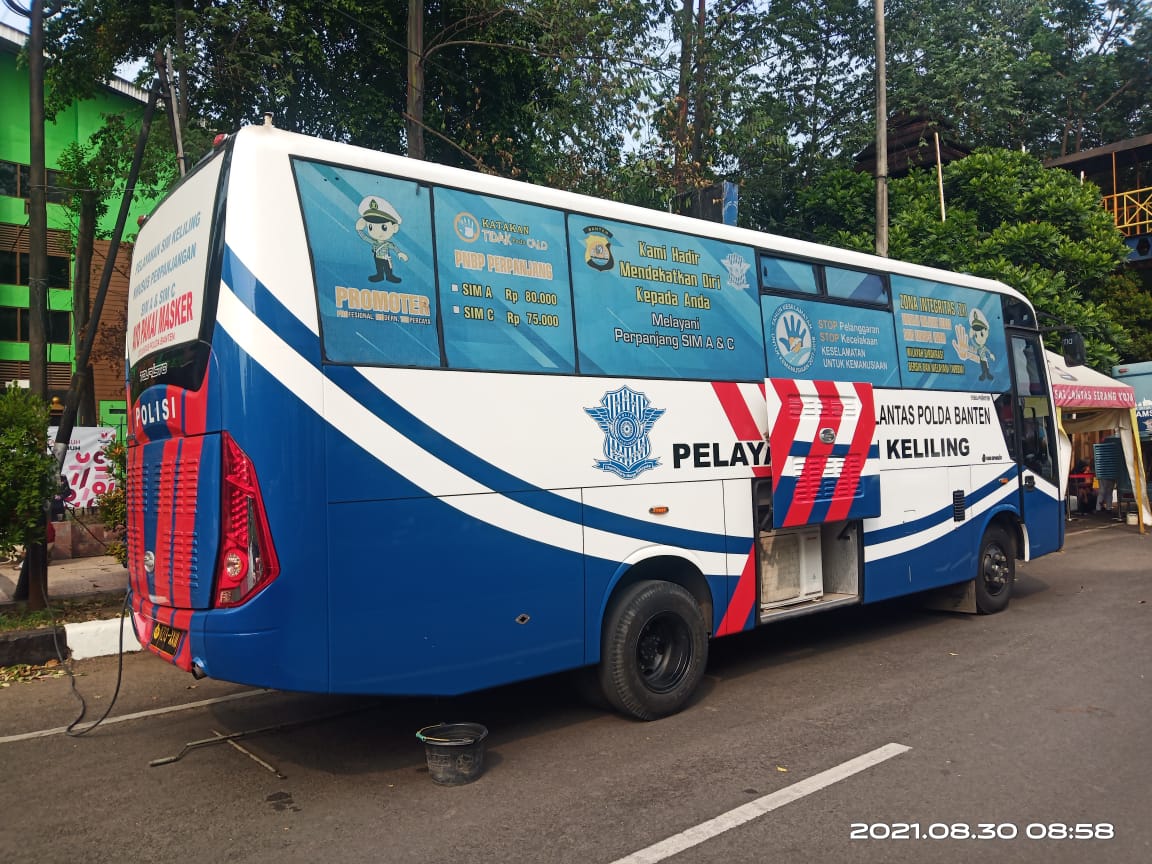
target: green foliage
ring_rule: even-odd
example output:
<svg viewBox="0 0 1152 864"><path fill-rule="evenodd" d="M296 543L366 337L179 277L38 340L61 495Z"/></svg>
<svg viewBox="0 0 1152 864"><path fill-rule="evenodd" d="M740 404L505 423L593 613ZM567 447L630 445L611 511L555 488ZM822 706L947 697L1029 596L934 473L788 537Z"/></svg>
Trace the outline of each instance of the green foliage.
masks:
<svg viewBox="0 0 1152 864"><path fill-rule="evenodd" d="M1126 350L1119 351L1121 363L1152 361L1152 290L1140 282L1132 272L1112 275L1097 293L1097 297L1114 319L1123 322L1131 337L1131 341Z"/></svg>
<svg viewBox="0 0 1152 864"><path fill-rule="evenodd" d="M185 129L230 132L271 112L277 127L391 152L405 152L405 113L407 106L407 4L386 0L236 0L230 3L190 0L177 5L161 0L127 0L113 4L69 2L47 23L48 50L65 60L48 71L57 106L88 94L120 64L172 49ZM639 118L635 105L647 92L655 30L651 5L638 0L537 0L511 4L497 0L444 0L424 5L423 45L414 49L422 59L426 159L554 183L583 170L604 171L624 147L623 129ZM141 84L153 78L150 67L141 72Z"/></svg>
<svg viewBox="0 0 1152 864"><path fill-rule="evenodd" d="M103 217L113 202L119 207L119 197L123 196L139 133L140 118L122 114L104 114L102 127L91 136L86 144L72 143L59 155L58 164L67 184L77 191L67 205L74 227L78 221L81 190L92 190L96 193L97 219ZM134 192L135 199L159 199L179 177L174 148L166 123L158 116L153 122ZM134 226L130 221L126 226L126 240L134 233ZM191 148L199 148L193 142Z"/></svg>
<svg viewBox="0 0 1152 864"><path fill-rule="evenodd" d="M866 226L875 225L875 195L873 178L865 174L841 167L824 172L798 194L798 203L804 222L801 230L808 235L827 243L842 232L855 232Z"/></svg>
<svg viewBox="0 0 1152 864"><path fill-rule="evenodd" d="M42 399L23 388L9 387L0 391L0 553L8 553L15 546L44 540L43 530L45 503L55 486L56 462L47 450L48 409Z"/></svg>
<svg viewBox="0 0 1152 864"><path fill-rule="evenodd" d="M125 486L127 447L118 440L109 443L103 450L109 472L115 483L113 490L98 497L96 502L101 520L105 527L106 537L116 538L109 541L106 547L106 554L114 557L123 565L127 565L127 548L123 538L127 523L126 494Z"/></svg>
<svg viewBox="0 0 1152 864"><path fill-rule="evenodd" d="M924 113L953 123L961 139L974 144L1015 148L1024 145L1037 154L1058 155L1122 140L1152 130L1152 115L1145 95L1152 80L1152 10L1146 0L968 0L964 3L940 3L935 0L891 0L886 4L890 106L895 112Z"/></svg>
<svg viewBox="0 0 1152 864"><path fill-rule="evenodd" d="M1113 275L1129 251L1107 212L1100 205L1099 190L1064 171L1044 168L1038 159L1016 151L983 149L944 168L945 217L942 221L935 172L919 170L890 182L889 255L894 258L1000 280L1025 294L1039 310L1076 329L1085 337L1089 363L1104 371L1133 349L1129 328L1137 323L1131 315L1120 314L1124 307ZM870 208L872 179L842 170L823 175L801 197L807 227L828 242L866 252L873 248L874 214Z"/></svg>
<svg viewBox="0 0 1152 864"><path fill-rule="evenodd" d="M681 0L442 0L424 3L423 72L427 159L574 189L612 189L618 172L626 176L643 161L662 189L668 176L679 191L727 178L742 186L741 222L752 227L803 234L797 199L823 171L845 164L874 137L874 4L855 0L715 0L686 8ZM270 111L279 127L398 153L406 150L407 4L388 0L182 0L124 0L115 4L69 0L48 21L49 74L54 107L89 94L118 66L169 48L175 54L183 125L207 140L213 131L232 131ZM954 124L968 143L1029 148L1047 155L1152 132L1152 104L1145 98L1152 75L1152 8L1146 0L971 0L960 5L923 0L887 0L889 113L923 111ZM627 183L617 195L631 201Z"/></svg>
<svg viewBox="0 0 1152 864"><path fill-rule="evenodd" d="M859 236L875 208L866 177L840 175L875 135L874 3L857 0L659 0L441 0L423 3L423 94L426 159L667 210L676 195L724 178L741 186L740 223L749 227L873 248ZM270 111L281 128L392 152L406 152L408 4L387 0L122 0L116 3L65 0L48 22L49 77L55 106L89 94L120 65L171 48L178 68L179 107L190 153L199 153L214 131L232 131ZM1146 0L887 0L889 114L922 113L953 123L962 141L1052 155L1152 132L1152 5ZM975 230L988 245L979 253L1044 268L1065 267L1066 290L1091 294L1102 285L1098 274L1112 258L1112 241L1096 242L1099 208L1085 208L1073 190L1054 191L1035 175L1015 174L1008 155L971 177L949 176L947 224L940 225L930 175L893 184L894 243L914 244L919 255L944 266L965 266L964 242ZM107 138L66 158L77 184L98 187L123 175L125 129L110 128ZM1042 222L1060 229L998 228L987 221L1013 209L1028 214L1009 223ZM157 157L155 183L163 189L167 162ZM154 124L160 149L167 123Z"/></svg>

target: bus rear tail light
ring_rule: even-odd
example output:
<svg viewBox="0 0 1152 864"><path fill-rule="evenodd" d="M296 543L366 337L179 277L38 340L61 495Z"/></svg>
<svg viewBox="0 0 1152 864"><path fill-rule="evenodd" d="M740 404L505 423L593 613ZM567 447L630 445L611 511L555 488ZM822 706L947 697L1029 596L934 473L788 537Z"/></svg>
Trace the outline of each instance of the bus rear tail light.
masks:
<svg viewBox="0 0 1152 864"><path fill-rule="evenodd" d="M277 576L280 568L272 542L266 514L255 471L250 459L228 434L223 433L223 448L222 541L216 576L216 607L232 607L240 605Z"/></svg>

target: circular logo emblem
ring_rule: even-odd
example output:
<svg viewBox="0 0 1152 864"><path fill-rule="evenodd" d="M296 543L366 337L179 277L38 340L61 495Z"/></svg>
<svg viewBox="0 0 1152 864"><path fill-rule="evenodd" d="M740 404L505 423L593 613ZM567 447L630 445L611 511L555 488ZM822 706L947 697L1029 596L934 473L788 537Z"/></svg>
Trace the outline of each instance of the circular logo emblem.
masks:
<svg viewBox="0 0 1152 864"><path fill-rule="evenodd" d="M776 310L772 319L772 343L776 354L789 370L796 373L805 371L813 364L814 356L812 328L806 315L800 307L792 303L783 303Z"/></svg>
<svg viewBox="0 0 1152 864"><path fill-rule="evenodd" d="M626 446L634 443L642 435L643 427L631 412L624 412L614 419L613 430L618 440Z"/></svg>
<svg viewBox="0 0 1152 864"><path fill-rule="evenodd" d="M462 211L456 215L453 224L454 230L460 239L466 242L471 243L478 239L480 235L480 223L473 215L465 211Z"/></svg>
<svg viewBox="0 0 1152 864"><path fill-rule="evenodd" d="M146 572L151 573L154 571L155 565L155 555L153 551L146 551L144 558L144 568Z"/></svg>

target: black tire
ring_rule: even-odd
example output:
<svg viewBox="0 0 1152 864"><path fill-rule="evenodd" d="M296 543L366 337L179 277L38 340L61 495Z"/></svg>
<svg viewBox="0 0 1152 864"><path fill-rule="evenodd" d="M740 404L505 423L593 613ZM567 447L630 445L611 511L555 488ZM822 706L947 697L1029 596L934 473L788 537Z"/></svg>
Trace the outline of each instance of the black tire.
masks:
<svg viewBox="0 0 1152 864"><path fill-rule="evenodd" d="M706 667L708 647L708 630L700 608L691 594L681 586L663 581L644 581L631 586L612 604L604 623L599 679L601 688L610 705L623 714L642 720L651 720L670 715L682 709L698 686Z"/></svg>
<svg viewBox="0 0 1152 864"><path fill-rule="evenodd" d="M993 614L1004 610L1009 604L1015 576L1015 545L1010 535L1001 527L994 525L987 528L981 543L975 580L975 595L977 611L981 614Z"/></svg>

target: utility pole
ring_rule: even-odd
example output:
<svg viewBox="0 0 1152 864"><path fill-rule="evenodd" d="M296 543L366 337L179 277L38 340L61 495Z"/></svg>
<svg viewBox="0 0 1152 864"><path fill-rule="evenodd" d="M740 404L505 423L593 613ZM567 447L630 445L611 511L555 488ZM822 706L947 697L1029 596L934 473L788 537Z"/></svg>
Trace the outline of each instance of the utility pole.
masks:
<svg viewBox="0 0 1152 864"><path fill-rule="evenodd" d="M877 82L876 103L876 197L875 232L876 254L886 258L888 254L888 178L886 84L886 60L884 10L884 0L874 0L876 39L876 78Z"/></svg>
<svg viewBox="0 0 1152 864"><path fill-rule="evenodd" d="M29 390L47 403L47 232L44 112L44 67L43 34L44 0L33 0L27 12L7 3L12 10L28 16L29 22L28 58L29 68L29 303ZM44 541L26 544L26 581L27 597L29 610L41 610L47 607L47 548ZM46 506L39 513L42 530L46 525L47 515ZM38 446L47 449L47 428Z"/></svg>
<svg viewBox="0 0 1152 864"><path fill-rule="evenodd" d="M689 160L688 108L690 96L692 64L693 60L695 36L693 0L682 0L681 19L681 38L678 85L676 103L676 117L673 138L673 174L674 194L681 200L688 194L690 188L689 177L691 173L686 164Z"/></svg>
<svg viewBox="0 0 1152 864"><path fill-rule="evenodd" d="M30 152L29 189L29 388L47 402L47 234L44 108L43 0L33 0L31 7L28 49L29 77L29 148Z"/></svg>
<svg viewBox="0 0 1152 864"><path fill-rule="evenodd" d="M91 272L96 221L97 198L95 190L85 189L80 192L80 206L73 291L73 323L74 335L73 344L79 347L90 323L90 294ZM80 381L77 412L77 421L80 426L95 426L97 421L94 394L94 378L92 366L89 362L84 366L77 366L76 373Z"/></svg>
<svg viewBox="0 0 1152 864"><path fill-rule="evenodd" d="M187 159L184 149L182 131L182 117L180 113L172 51L169 45L162 53L158 48L154 55L154 64L158 77L163 99L167 106L171 132L176 149L176 157L180 177L185 176L188 170Z"/></svg>
<svg viewBox="0 0 1152 864"><path fill-rule="evenodd" d="M423 131L424 79L424 55L423 0L409 0L407 26L407 84L406 123L407 157L422 160L425 156Z"/></svg>

